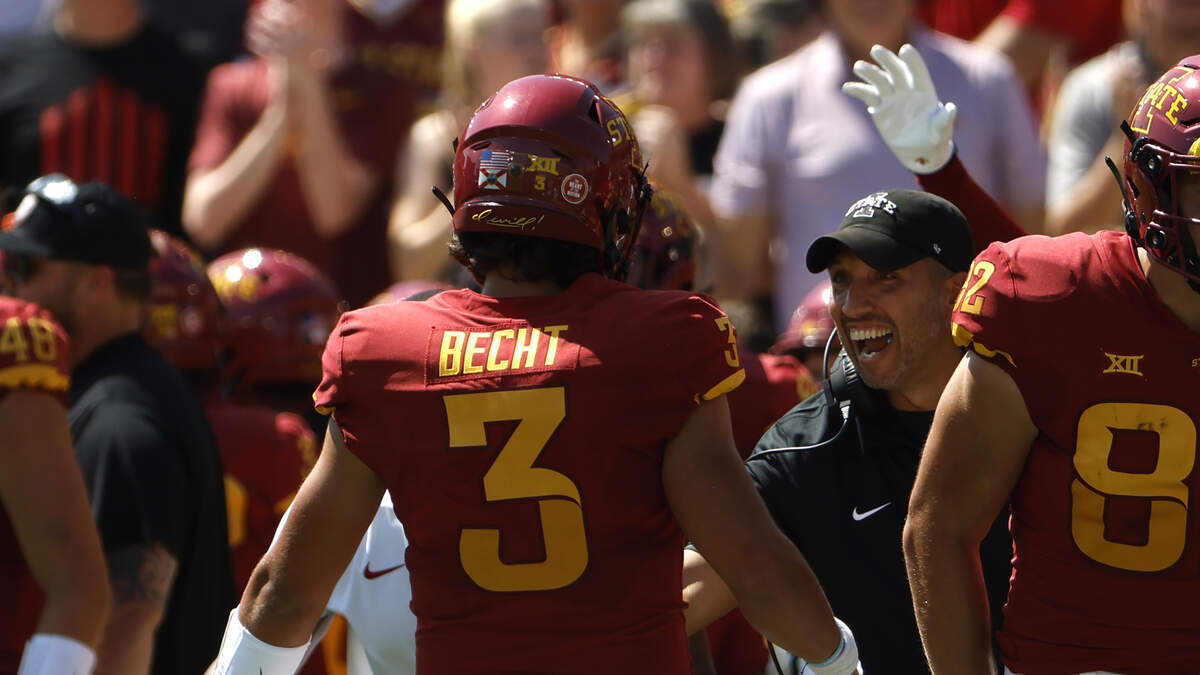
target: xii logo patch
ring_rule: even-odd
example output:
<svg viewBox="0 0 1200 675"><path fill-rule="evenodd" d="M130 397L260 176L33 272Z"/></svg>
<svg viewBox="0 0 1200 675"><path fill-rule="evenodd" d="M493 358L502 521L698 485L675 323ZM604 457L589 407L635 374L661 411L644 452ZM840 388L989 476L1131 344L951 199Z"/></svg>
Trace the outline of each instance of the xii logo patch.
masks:
<svg viewBox="0 0 1200 675"><path fill-rule="evenodd" d="M1101 374L1115 373L1120 374L1129 374L1144 377L1144 375L1141 371L1140 363L1145 355L1120 355L1105 352L1105 356L1109 358L1109 365Z"/></svg>

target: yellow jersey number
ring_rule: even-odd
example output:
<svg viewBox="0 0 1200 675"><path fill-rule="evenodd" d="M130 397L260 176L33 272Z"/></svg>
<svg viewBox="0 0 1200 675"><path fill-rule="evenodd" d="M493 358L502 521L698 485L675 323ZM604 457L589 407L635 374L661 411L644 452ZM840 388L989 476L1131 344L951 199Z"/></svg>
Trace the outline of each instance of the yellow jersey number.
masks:
<svg viewBox="0 0 1200 675"><path fill-rule="evenodd" d="M1071 526L1073 539L1080 551L1097 562L1120 569L1143 572L1155 572L1167 569L1179 561L1185 548L1188 522L1189 488L1184 482L1192 472L1196 458L1196 425L1184 411L1167 405L1136 403L1100 403L1088 407L1079 418L1073 462L1078 476L1071 484L1072 503ZM1106 499L1117 496L1148 499L1150 507L1145 544L1137 545L1113 541L1105 537L1104 515ZM1158 456L1154 471L1147 473L1131 473L1112 469L1108 463L1114 446L1114 430L1152 431L1158 435Z"/></svg>
<svg viewBox="0 0 1200 675"><path fill-rule="evenodd" d="M463 528L459 541L460 562L467 576L482 589L500 592L541 591L563 588L581 577L587 566L589 557L581 496L575 483L563 473L533 465L565 417L565 393L562 387L448 395L444 397L451 448L478 447L487 445L485 425L490 422L518 420L518 424L483 477L484 494L487 502L537 499L544 542L545 560L528 563L505 563L500 556L500 530L492 528Z"/></svg>
<svg viewBox="0 0 1200 675"><path fill-rule="evenodd" d="M985 299L979 293L991 278L995 271L994 263L984 260L977 260L972 263L953 309L976 315L981 313Z"/></svg>

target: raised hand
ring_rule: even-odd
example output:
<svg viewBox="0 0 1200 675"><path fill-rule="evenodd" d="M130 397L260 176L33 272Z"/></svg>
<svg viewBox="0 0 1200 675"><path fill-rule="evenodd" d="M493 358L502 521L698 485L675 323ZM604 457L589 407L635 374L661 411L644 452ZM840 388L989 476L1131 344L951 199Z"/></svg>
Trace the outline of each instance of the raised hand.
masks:
<svg viewBox="0 0 1200 675"><path fill-rule="evenodd" d="M873 46L869 54L879 65L861 60L854 64L853 71L864 82L852 81L842 84L843 91L865 103L875 125L888 146L904 166L914 173L929 174L941 169L953 155L952 132L957 109L954 103L942 103L938 97L928 70L916 49L905 43L897 54L880 45Z"/></svg>

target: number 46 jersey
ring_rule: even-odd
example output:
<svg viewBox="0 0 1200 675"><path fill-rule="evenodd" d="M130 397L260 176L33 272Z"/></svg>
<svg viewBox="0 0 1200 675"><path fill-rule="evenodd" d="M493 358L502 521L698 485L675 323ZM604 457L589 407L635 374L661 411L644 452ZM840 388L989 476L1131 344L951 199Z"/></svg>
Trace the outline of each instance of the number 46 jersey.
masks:
<svg viewBox="0 0 1200 675"><path fill-rule="evenodd" d="M496 299L465 290L442 293L426 301L374 306L344 315L325 348L323 380L315 397L319 409L333 409L347 446L385 481L410 541L405 558L412 578L412 609L418 619L417 643L418 673L690 673L681 609L682 535L665 498L661 475L664 448L699 404L734 389L743 377L734 331L725 315L705 297L674 291L644 291L588 273L560 294L536 297Z"/></svg>
<svg viewBox="0 0 1200 675"><path fill-rule="evenodd" d="M1163 304L1144 276L1130 238L1112 231L1094 235L1072 234L1052 239L1036 236L990 246L976 258L955 308L953 329L957 340L1006 370L1018 386L1039 432L1011 497L1014 569L1000 642L1007 667L1023 675L1074 673L1102 670L1134 675L1200 673L1200 496L1197 485L1197 422L1200 418L1200 338Z"/></svg>

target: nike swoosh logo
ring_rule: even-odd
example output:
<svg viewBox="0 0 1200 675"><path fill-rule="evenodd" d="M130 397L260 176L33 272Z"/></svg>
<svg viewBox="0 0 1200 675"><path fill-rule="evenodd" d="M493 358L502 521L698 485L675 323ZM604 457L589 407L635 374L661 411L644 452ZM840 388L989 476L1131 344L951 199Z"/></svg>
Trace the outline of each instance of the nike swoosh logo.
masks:
<svg viewBox="0 0 1200 675"><path fill-rule="evenodd" d="M852 518L856 521L861 521L869 517L887 507L891 505L891 501L880 506L865 512L860 513L856 506L852 511Z"/></svg>
<svg viewBox="0 0 1200 675"><path fill-rule="evenodd" d="M395 566L376 571L371 570L368 563L364 566L363 576L368 580L377 578L396 570L405 566L405 562Z"/></svg>

